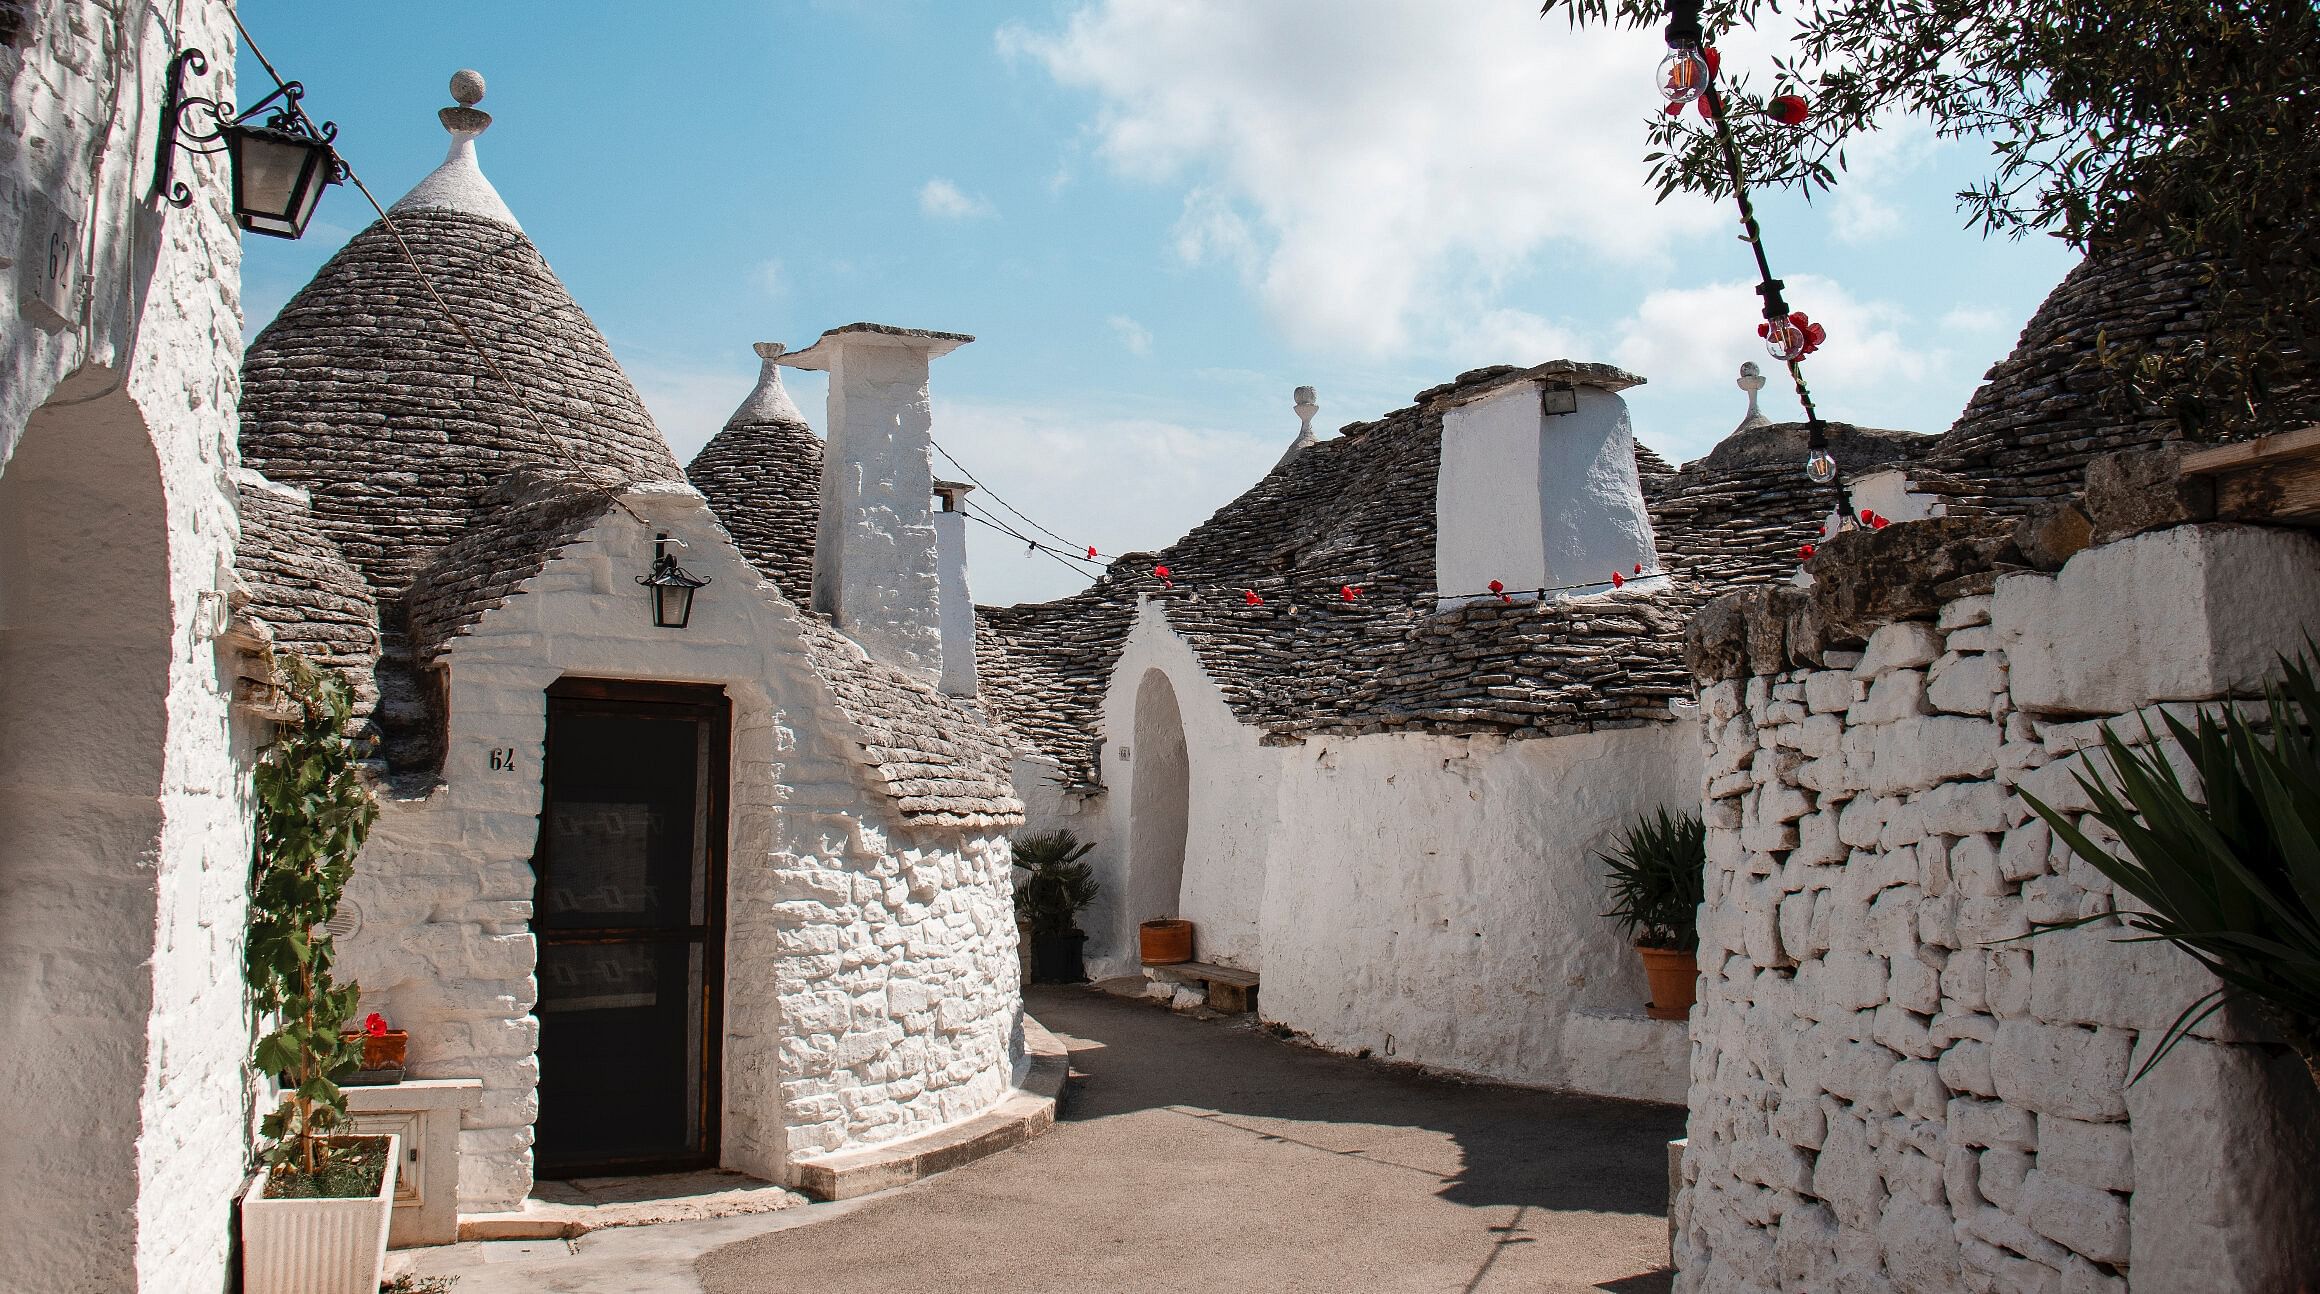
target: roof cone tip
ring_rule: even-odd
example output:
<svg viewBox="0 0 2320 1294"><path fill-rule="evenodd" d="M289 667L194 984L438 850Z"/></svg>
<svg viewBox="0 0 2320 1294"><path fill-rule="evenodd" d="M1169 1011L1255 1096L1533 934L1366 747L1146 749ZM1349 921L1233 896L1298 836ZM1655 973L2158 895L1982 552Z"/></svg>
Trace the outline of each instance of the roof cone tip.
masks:
<svg viewBox="0 0 2320 1294"><path fill-rule="evenodd" d="M784 388L780 374L780 359L786 352L785 344L778 342L758 342L751 347L761 360L761 372L756 386L728 420L727 426L771 423L807 427L807 422Z"/></svg>
<svg viewBox="0 0 2320 1294"><path fill-rule="evenodd" d="M460 69L450 78L449 89L458 106L439 109L438 116L445 129L454 135L471 137L482 134L492 123L491 114L474 107L485 96L486 84L482 75L472 69Z"/></svg>

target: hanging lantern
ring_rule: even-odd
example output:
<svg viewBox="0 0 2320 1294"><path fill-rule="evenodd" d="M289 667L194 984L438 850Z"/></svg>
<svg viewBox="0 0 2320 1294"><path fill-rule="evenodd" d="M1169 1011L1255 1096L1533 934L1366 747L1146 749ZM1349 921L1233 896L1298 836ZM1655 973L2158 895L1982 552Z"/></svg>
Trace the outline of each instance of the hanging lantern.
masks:
<svg viewBox="0 0 2320 1294"><path fill-rule="evenodd" d="M658 627L683 629L687 626L695 591L711 581L685 572L667 549L669 535L664 531L656 535L655 557L650 573L636 578L638 584L646 586L651 600L654 625Z"/></svg>
<svg viewBox="0 0 2320 1294"><path fill-rule="evenodd" d="M162 143L156 162L154 191L176 208L189 208L195 197L184 182L175 178L174 157L179 150L192 154L228 153L231 174L232 208L238 226L249 232L289 239L301 238L325 189L344 180L348 172L334 151L335 123L316 124L301 107L304 88L298 81L284 82L247 111L235 113L231 105L215 98L185 94L185 77L207 73L207 57L198 49L185 49L171 61L164 97Z"/></svg>

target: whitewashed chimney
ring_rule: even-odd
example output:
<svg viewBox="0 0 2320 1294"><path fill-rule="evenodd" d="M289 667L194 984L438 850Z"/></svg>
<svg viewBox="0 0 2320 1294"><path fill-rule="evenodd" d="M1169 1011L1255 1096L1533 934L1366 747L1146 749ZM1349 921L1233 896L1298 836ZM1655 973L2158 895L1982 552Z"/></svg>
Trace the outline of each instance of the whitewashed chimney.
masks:
<svg viewBox="0 0 2320 1294"><path fill-rule="evenodd" d="M938 602L942 666L939 690L953 697L974 697L978 692L978 680L975 653L975 621L967 572L966 497L976 487L967 483L937 480L932 489L941 506L932 516L937 544Z"/></svg>
<svg viewBox="0 0 2320 1294"><path fill-rule="evenodd" d="M828 373L828 408L812 603L872 655L940 686L945 676L936 527L933 518L928 362L974 339L966 335L854 323L828 332L807 350L779 355L776 363Z"/></svg>
<svg viewBox="0 0 2320 1294"><path fill-rule="evenodd" d="M1452 394L1444 411L1437 503L1437 585L1444 608L1474 600L1496 580L1515 597L1544 588L1550 598L1588 594L1609 586L1614 572L1629 580L1658 571L1654 539L1640 484L1629 412L1619 392L1643 380L1609 366L1556 361Z"/></svg>

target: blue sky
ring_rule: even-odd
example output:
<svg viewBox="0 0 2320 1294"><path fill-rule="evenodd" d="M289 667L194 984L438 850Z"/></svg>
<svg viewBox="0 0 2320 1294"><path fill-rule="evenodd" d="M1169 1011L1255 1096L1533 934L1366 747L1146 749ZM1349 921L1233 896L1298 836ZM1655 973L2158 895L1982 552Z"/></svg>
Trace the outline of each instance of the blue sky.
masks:
<svg viewBox="0 0 2320 1294"><path fill-rule="evenodd" d="M456 67L483 71L496 124L479 145L482 166L627 368L681 458L689 458L749 390L759 339L804 345L825 328L861 319L974 333L979 340L934 364L935 437L1014 504L1073 540L1120 552L1166 544L1261 476L1296 432L1290 389L1319 387L1322 430L1385 413L1466 368L1564 357L1620 363L1650 380L1628 394L1640 439L1676 461L1704 454L1740 417L1736 364L1754 356L1752 269L1729 208L1684 195L1654 205L1640 161L1658 42L1647 33L1574 33L1526 0L1083 0L965 4L928 0L691 0L672 6L529 0L339 5L243 0L242 19L318 116L339 122L341 150L387 204L440 161L446 139L433 117ZM1857 174L1832 197L1762 201L1767 244L1792 302L1831 330L1808 372L1827 417L1939 432L2074 258L2052 240L1988 241L1963 228L1951 194L1975 176L1987 148L1901 124L1851 153ZM253 334L371 214L351 188L332 191L304 241L246 239L245 302ZM971 559L978 601L1009 602L1071 592L1073 575L1003 539L979 534ZM1727 65L1762 64L1773 37L1727 39ZM798 374L791 390L818 426L823 390ZM241 98L255 99L264 73L244 55ZM1766 411L1793 417L1793 397L1772 389Z"/></svg>

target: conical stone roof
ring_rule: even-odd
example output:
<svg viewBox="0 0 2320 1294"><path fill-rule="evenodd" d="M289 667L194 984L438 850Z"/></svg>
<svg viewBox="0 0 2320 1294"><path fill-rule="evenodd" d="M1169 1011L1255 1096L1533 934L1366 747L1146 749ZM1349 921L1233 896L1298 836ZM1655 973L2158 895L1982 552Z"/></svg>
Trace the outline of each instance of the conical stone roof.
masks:
<svg viewBox="0 0 2320 1294"><path fill-rule="evenodd" d="M795 604L810 606L824 447L782 387L778 359L784 348L778 343L760 343L755 348L763 363L758 385L687 467L687 479L702 493L747 559Z"/></svg>
<svg viewBox="0 0 2320 1294"><path fill-rule="evenodd" d="M431 554L475 523L497 480L518 465L613 475L634 482L683 480L671 452L607 344L475 166L473 140L489 117L469 106L444 111L454 139L450 158L394 208L391 224L376 222L341 249L250 345L244 364L241 446L245 464L311 493L314 518L385 600L400 598Z"/></svg>

